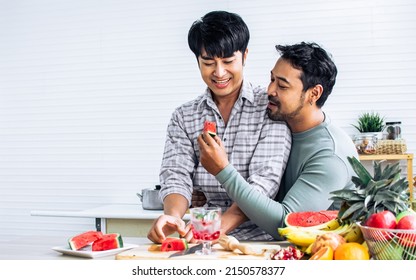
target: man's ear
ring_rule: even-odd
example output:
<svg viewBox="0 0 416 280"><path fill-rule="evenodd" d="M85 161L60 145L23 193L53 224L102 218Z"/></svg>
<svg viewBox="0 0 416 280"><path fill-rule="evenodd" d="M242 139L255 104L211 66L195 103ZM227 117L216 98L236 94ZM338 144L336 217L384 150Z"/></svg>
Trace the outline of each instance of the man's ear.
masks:
<svg viewBox="0 0 416 280"><path fill-rule="evenodd" d="M248 47L244 52L242 56L242 61L244 67L245 63L248 53Z"/></svg>
<svg viewBox="0 0 416 280"><path fill-rule="evenodd" d="M316 103L316 102L321 96L323 92L323 88L322 85L318 84L312 88L310 96L310 102Z"/></svg>

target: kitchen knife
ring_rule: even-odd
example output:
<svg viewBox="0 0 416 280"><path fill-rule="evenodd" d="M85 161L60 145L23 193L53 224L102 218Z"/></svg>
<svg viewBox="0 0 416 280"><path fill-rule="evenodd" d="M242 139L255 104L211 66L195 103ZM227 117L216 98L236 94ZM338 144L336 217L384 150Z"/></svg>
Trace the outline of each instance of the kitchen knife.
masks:
<svg viewBox="0 0 416 280"><path fill-rule="evenodd" d="M203 246L203 244L199 244L185 250L181 251L171 254L168 258L176 257L181 256L182 256L195 253L197 250L201 250Z"/></svg>

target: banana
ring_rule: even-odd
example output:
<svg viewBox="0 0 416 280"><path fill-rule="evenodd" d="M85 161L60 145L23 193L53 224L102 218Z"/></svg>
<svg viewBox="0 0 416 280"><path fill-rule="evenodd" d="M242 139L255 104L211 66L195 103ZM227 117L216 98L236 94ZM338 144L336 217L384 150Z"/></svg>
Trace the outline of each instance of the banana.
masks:
<svg viewBox="0 0 416 280"><path fill-rule="evenodd" d="M360 243L364 242L364 238L360 228L359 227L356 223L352 223L350 228L347 232L342 235L346 241L347 242L355 242Z"/></svg>
<svg viewBox="0 0 416 280"><path fill-rule="evenodd" d="M338 221L331 220L323 226L320 225L311 227L300 227L290 226L283 228L278 229L279 234L285 238L286 240L302 249L305 252L311 249L312 243L316 240L317 236L330 232L338 234L342 236L348 242L353 242L362 243L364 240L362 233L359 227L356 223L347 223L340 225Z"/></svg>
<svg viewBox="0 0 416 280"><path fill-rule="evenodd" d="M302 247L303 246L309 247L308 246L315 241L317 236L330 232L338 234L342 236L346 234L351 231L353 224L345 224L333 230L311 229L305 228L299 229L295 228L287 229L283 232L286 233L281 236L285 237L289 242Z"/></svg>
<svg viewBox="0 0 416 280"><path fill-rule="evenodd" d="M336 229L340 227L341 226L338 219L334 219L332 220L331 220L323 224L322 225L321 229L327 231L331 231Z"/></svg>
<svg viewBox="0 0 416 280"><path fill-rule="evenodd" d="M348 223L349 224L343 224L343 225L336 229L331 231L332 232L338 234L342 236L346 235L351 229L352 228L352 224Z"/></svg>
<svg viewBox="0 0 416 280"><path fill-rule="evenodd" d="M307 231L301 230L303 231L292 231L283 236L287 239L286 240L295 245L301 247L307 247L311 245L316 239L316 237L323 232L319 230L315 231Z"/></svg>

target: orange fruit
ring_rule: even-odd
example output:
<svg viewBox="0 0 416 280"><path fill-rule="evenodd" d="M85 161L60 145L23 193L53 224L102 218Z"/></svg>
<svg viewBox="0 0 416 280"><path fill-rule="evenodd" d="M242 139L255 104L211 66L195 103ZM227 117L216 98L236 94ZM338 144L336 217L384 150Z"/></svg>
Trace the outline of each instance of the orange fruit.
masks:
<svg viewBox="0 0 416 280"><path fill-rule="evenodd" d="M368 250L366 247L359 243L353 242L349 242L351 243L346 243L339 245L336 249L334 253L334 259L337 260L369 260L370 258Z"/></svg>
<svg viewBox="0 0 416 280"><path fill-rule="evenodd" d="M334 252L331 246L323 246L315 253L311 256L309 260L333 260Z"/></svg>

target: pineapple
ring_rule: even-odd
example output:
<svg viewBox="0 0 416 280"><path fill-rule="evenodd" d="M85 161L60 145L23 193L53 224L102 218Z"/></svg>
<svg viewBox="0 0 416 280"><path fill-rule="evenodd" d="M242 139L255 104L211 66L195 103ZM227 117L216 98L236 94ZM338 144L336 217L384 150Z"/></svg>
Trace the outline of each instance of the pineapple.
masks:
<svg viewBox="0 0 416 280"><path fill-rule="evenodd" d="M399 163L388 165L382 170L380 162L374 161L374 174L373 178L356 157L347 157L357 176L353 176L352 180L356 187L355 189L344 189L331 192L332 196L331 199L342 204L338 216L341 223L346 223L363 222L367 220L371 214L387 210L391 211L396 215L410 207L409 202L408 182L405 178L401 178L400 174Z"/></svg>

